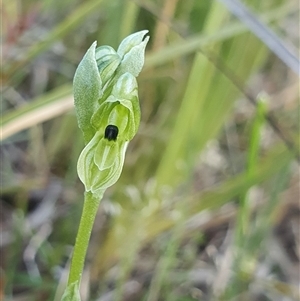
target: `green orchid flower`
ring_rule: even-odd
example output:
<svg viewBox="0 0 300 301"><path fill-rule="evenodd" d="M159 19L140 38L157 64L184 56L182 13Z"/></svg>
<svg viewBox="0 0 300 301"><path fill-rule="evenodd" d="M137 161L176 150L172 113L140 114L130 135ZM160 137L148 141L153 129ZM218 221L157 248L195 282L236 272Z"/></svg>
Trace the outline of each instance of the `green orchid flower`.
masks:
<svg viewBox="0 0 300 301"><path fill-rule="evenodd" d="M144 37L149 30L143 30L129 36L122 41L117 52L110 46L101 46L96 48L97 43L95 41L88 50L80 63L76 71L73 82L74 92L75 108L79 126L82 131L86 144L92 139L98 129L91 126L91 119L93 115L97 110L102 102L103 102L109 97L114 86L122 74L129 73L135 77L139 74L144 64L144 53L149 37Z"/></svg>
<svg viewBox="0 0 300 301"><path fill-rule="evenodd" d="M79 158L77 167L80 180L84 183L86 191L90 191L94 194L101 195L106 189L117 181L121 173L124 162L125 154L128 143L137 132L140 120L140 110L138 96L138 86L135 78L140 72L144 63L144 53L149 37L143 39L148 31L144 30L129 36L123 40L116 52L111 46L103 46L96 48L96 43L92 44L79 65L74 77L74 93L75 105L79 126L83 133L86 145Z"/></svg>
<svg viewBox="0 0 300 301"><path fill-rule="evenodd" d="M93 43L87 51L75 72L73 85L75 109L79 127L82 132L86 144L79 157L77 167L79 177L85 186L85 200L71 263L68 285L61 301L80 301L79 287L87 248L93 224L100 201L106 189L112 185L119 179L124 163L126 150L129 142L136 134L140 123L140 109L138 95L138 87L136 78L143 67L145 48L150 37L145 37L148 31L144 30L133 34L124 39L116 52L111 46L103 46L97 47L97 42Z"/></svg>

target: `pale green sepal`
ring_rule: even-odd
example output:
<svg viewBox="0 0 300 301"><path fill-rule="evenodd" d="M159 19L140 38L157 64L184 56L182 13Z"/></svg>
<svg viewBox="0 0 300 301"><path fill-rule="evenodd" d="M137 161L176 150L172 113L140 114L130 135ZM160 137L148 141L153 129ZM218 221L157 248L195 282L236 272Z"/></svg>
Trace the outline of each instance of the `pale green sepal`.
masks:
<svg viewBox="0 0 300 301"><path fill-rule="evenodd" d="M147 30L144 30L137 32L130 35L124 39L122 41L118 48L117 52L122 59L132 48L138 45L142 42L144 37L149 31Z"/></svg>
<svg viewBox="0 0 300 301"><path fill-rule="evenodd" d="M106 56L116 55L118 53L112 47L107 45L103 45L96 48L95 52L95 56L96 60L97 61L101 59Z"/></svg>
<svg viewBox="0 0 300 301"><path fill-rule="evenodd" d="M128 72L135 76L138 76L141 71L144 64L144 56L146 46L149 39L149 37L146 37L145 40L138 45L134 47L126 54L122 60L119 70L120 73L127 72Z"/></svg>
<svg viewBox="0 0 300 301"><path fill-rule="evenodd" d="M94 42L88 50L84 56L77 69L74 76L73 86L75 107L79 128L82 130L85 142L86 144L91 140L95 133L95 129L91 126L90 121L91 118L98 106L98 101L102 95L102 82L99 73L95 57L96 42Z"/></svg>
<svg viewBox="0 0 300 301"><path fill-rule="evenodd" d="M132 74L126 72L121 76L113 87L112 94L123 106L127 107L130 112L129 123L127 136L126 140L131 140L136 133L139 126L140 120L140 109L138 97L138 87L136 79Z"/></svg>
<svg viewBox="0 0 300 301"><path fill-rule="evenodd" d="M140 109L139 102L137 97L134 97L131 101L127 100L120 100L120 104L128 109L129 113L128 121L126 131L124 135L124 138L129 141L134 137L137 132L140 122Z"/></svg>
<svg viewBox="0 0 300 301"><path fill-rule="evenodd" d="M119 77L112 90L112 95L119 99L124 99L131 100L133 97L138 95L138 85L136 79L131 73L127 72L126 72Z"/></svg>
<svg viewBox="0 0 300 301"><path fill-rule="evenodd" d="M99 171L97 177L94 177L92 186L91 191L94 194L101 194L101 191L106 189L116 183L120 176L123 168L126 150L129 142L125 141L121 141L123 142L119 142L119 152L114 163L114 165L110 168L103 171Z"/></svg>
<svg viewBox="0 0 300 301"><path fill-rule="evenodd" d="M98 130L102 130L103 131L108 124L107 122L109 114L118 103L119 103L117 99L113 97L109 96L100 106L95 112L91 119L91 123L94 128Z"/></svg>
<svg viewBox="0 0 300 301"><path fill-rule="evenodd" d="M127 147L128 142L124 141L120 141L116 142L118 151L115 153L115 157L111 156L106 160L110 160L110 164L112 160L114 162L110 167L103 170L100 170L95 161L96 152L98 144L103 137L103 135L98 131L93 138L86 146L81 153L78 160L77 169L80 180L84 183L86 191L90 191L94 193L100 190L104 190L114 184L118 179L121 173L124 162L125 155L125 151ZM100 157L96 159L97 164Z"/></svg>
<svg viewBox="0 0 300 301"><path fill-rule="evenodd" d="M129 112L127 107L124 106L118 101L117 105L112 109L108 117L108 121L107 119L108 124L116 125L118 127L119 133L118 138L120 138L124 140L129 140L125 138L124 133L126 134L126 130L128 126L129 116L130 112Z"/></svg>
<svg viewBox="0 0 300 301"><path fill-rule="evenodd" d="M79 291L79 286L78 281L76 281L68 286L65 291L62 297L61 301L81 301L81 299Z"/></svg>
<svg viewBox="0 0 300 301"><path fill-rule="evenodd" d="M98 68L102 82L103 85L105 85L107 81L111 80L113 76L121 61L121 58L113 48L109 46L101 46L97 48L96 47L95 57Z"/></svg>
<svg viewBox="0 0 300 301"><path fill-rule="evenodd" d="M105 127L110 124L117 126L119 130L119 134L118 137L122 139L127 141L131 140L136 133L139 125L140 119L140 109L138 99L137 97L133 97L132 100L118 99L111 95L99 108L92 117L91 122L94 127L99 129L104 135Z"/></svg>
<svg viewBox="0 0 300 301"><path fill-rule="evenodd" d="M119 149L118 147L118 143L114 141L109 141L106 139L102 138L98 144L96 148L95 154L94 157L94 162L98 167L100 171L104 170L112 166L114 163L118 154Z"/></svg>
<svg viewBox="0 0 300 301"><path fill-rule="evenodd" d="M99 169L98 168L94 162L94 157L96 149L97 146L102 136L100 132L97 132L93 138L85 147L82 151L80 155L78 160L77 167L78 176L85 186L85 191L90 191L93 184L93 175L99 173Z"/></svg>
<svg viewBox="0 0 300 301"><path fill-rule="evenodd" d="M117 100L117 105L112 109L107 122L114 125L118 126L119 130L119 137L126 141L130 141L136 133L139 125L140 119L140 109L138 99L137 97L133 97L132 100L120 99L115 100L114 95L110 97L113 98L115 103ZM137 106L136 108L132 105L136 104Z"/></svg>
<svg viewBox="0 0 300 301"><path fill-rule="evenodd" d="M136 79L131 73L126 72L120 76L115 84L112 89L111 94L100 106L96 111L91 119L91 123L95 130L99 130L103 132L105 128L108 124L112 124L118 126L120 134L122 135L125 121L128 123L126 127L124 139L127 140L131 140L136 133L139 126L140 120L140 109L138 97L138 87ZM118 122L112 123L109 121L113 119L109 118L112 112L117 110L119 113ZM125 107L129 110L129 114L125 112L121 113L121 109L115 109L121 105ZM121 119L123 116L123 120Z"/></svg>

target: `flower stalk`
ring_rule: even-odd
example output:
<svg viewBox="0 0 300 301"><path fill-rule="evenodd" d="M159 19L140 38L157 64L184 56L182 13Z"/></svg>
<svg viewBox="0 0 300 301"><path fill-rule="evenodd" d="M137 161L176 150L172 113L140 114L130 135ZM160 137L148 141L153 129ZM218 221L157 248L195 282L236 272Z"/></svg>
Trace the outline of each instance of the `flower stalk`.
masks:
<svg viewBox="0 0 300 301"><path fill-rule="evenodd" d="M78 282L79 284L81 278L84 265L84 262L88 245L90 238L94 222L98 209L101 198L96 197L95 198L91 192L85 192L84 199L84 204L81 218L74 249L71 264L68 282L68 285Z"/></svg>

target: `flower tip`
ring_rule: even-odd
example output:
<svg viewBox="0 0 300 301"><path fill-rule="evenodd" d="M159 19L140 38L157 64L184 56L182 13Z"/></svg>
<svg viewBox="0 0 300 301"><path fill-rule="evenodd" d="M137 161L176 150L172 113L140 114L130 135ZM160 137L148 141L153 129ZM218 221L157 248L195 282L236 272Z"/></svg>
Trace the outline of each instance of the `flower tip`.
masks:
<svg viewBox="0 0 300 301"><path fill-rule="evenodd" d="M142 30L142 31L137 32L130 35L123 40L118 48L117 52L120 56L122 59L132 48L141 44L146 44L148 40L149 40L149 36L145 38L146 34L150 31L146 30Z"/></svg>
<svg viewBox="0 0 300 301"><path fill-rule="evenodd" d="M94 41L91 45L87 52L88 53L89 51L93 51L91 52L95 53L97 46L97 41Z"/></svg>
<svg viewBox="0 0 300 301"><path fill-rule="evenodd" d="M150 31L148 30L143 30L139 32L136 33L141 33L143 36L143 38L147 38L150 37L145 35Z"/></svg>
<svg viewBox="0 0 300 301"><path fill-rule="evenodd" d="M150 36L146 34L150 33L149 32L149 30L142 30L142 31L135 33L138 34L139 34L140 40L140 44L142 44L146 45L148 42L150 38Z"/></svg>

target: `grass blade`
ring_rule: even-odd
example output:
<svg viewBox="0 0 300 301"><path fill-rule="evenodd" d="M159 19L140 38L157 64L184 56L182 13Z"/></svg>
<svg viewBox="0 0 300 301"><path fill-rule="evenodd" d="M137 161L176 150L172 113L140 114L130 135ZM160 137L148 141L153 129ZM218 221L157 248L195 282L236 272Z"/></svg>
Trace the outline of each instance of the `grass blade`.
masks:
<svg viewBox="0 0 300 301"><path fill-rule="evenodd" d="M71 96L72 88L69 84L58 88L44 95L24 106L7 113L2 117L0 127L1 134L0 141L1 141L21 131L29 128L32 126L53 118L67 112L73 108L73 97Z"/></svg>
<svg viewBox="0 0 300 301"><path fill-rule="evenodd" d="M292 53L292 52L287 46L274 32L257 18L254 14L249 11L247 7L237 0L218 0L225 4L227 8L259 38L271 51L275 54L292 70L300 76L300 62L296 55Z"/></svg>

